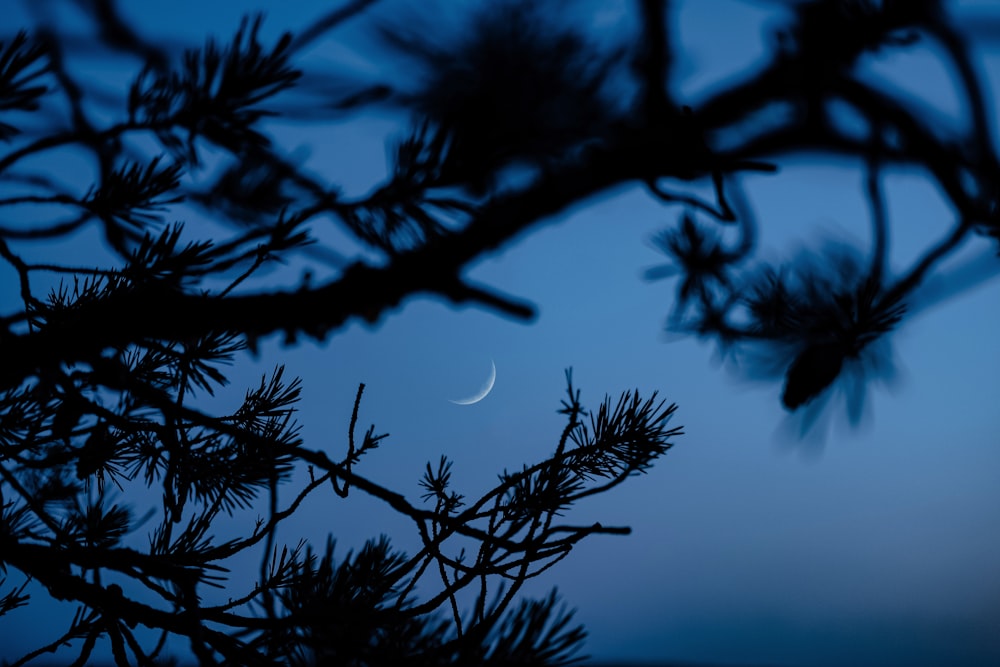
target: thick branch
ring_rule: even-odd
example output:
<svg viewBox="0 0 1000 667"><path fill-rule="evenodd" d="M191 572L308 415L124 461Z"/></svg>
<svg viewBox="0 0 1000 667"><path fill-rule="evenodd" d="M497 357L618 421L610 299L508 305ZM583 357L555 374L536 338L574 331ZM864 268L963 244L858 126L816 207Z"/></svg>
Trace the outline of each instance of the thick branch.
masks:
<svg viewBox="0 0 1000 667"><path fill-rule="evenodd" d="M357 263L348 268L339 279L318 288L221 298L146 287L77 308L72 319L37 333L10 336L0 344L7 363L0 374L0 386L12 386L48 365L90 360L106 349L125 346L147 339L185 339L216 330L244 333L251 341L281 331L292 341L299 333L321 340L356 316L375 323L385 311L398 307L406 297L418 294L435 294L462 300L485 302L514 316L527 317L531 312L523 305L507 302L477 288L460 287L456 277L468 262L513 241L537 223L616 185L632 180L691 171L686 157L645 144L636 138L611 149L593 152L589 159L540 179L532 188L496 198L464 231L435 239L431 243L402 255L383 268Z"/></svg>

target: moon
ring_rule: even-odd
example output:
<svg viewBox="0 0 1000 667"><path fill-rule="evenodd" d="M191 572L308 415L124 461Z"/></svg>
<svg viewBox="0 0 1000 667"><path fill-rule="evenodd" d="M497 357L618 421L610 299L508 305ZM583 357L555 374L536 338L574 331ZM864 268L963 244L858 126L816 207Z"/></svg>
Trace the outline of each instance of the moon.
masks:
<svg viewBox="0 0 1000 667"><path fill-rule="evenodd" d="M491 391L494 385L496 378L496 370L495 363L491 359L491 370L488 378L477 392L469 397L455 400L449 399L450 402L460 405L469 405L477 403L485 398Z"/></svg>

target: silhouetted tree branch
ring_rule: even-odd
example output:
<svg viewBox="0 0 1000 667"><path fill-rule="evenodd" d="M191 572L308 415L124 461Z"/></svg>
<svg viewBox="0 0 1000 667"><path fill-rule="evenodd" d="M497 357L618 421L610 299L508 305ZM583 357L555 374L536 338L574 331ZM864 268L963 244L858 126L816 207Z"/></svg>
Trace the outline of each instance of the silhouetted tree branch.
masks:
<svg viewBox="0 0 1000 667"><path fill-rule="evenodd" d="M404 10L377 30L386 58L398 57L415 74L404 83L372 79L325 97L298 65L300 54L385 3L348 2L269 45L261 37L261 17L247 17L230 38L178 53L129 27L111 0L79 0L96 36L83 46L54 22L0 37L0 258L16 278L19 303L0 316L0 566L25 578L0 594L0 617L26 604L29 580L78 610L68 628L15 664L72 648L80 665L106 640L117 664L153 664L179 638L203 664L564 664L584 637L553 595L537 602L517 598L525 582L545 572L591 534L627 534L627 528L561 523L576 501L616 487L663 456L681 430L666 426L676 407L630 391L588 412L567 373L566 424L550 457L502 474L494 487L474 496L455 491L449 459L425 467L420 504L362 474L366 454L389 441L373 427L357 433L363 386L358 391L341 460L301 438L295 415L301 387L278 367L227 414L208 414L196 402L227 382L224 366L266 337L326 339L355 318L374 324L414 295L429 295L530 321L533 306L462 275L471 262L520 239L560 213L625 184L639 185L656 201L680 209L677 222L653 239L670 263L647 271L647 278L678 277L677 297L668 325L743 351L762 350L784 381L783 404L793 411L821 396L851 366L869 367L936 265L972 236L1000 237L996 183L1000 177L984 91L965 40L939 1L810 0L786 7L767 65L694 104L673 93L671 73L686 54L671 36L672 3L635 0L639 29L618 47L604 47L559 14L559 4L506 0L471 9L460 34L431 39ZM782 160L801 154L855 159L871 206L872 249L835 245L772 267L754 259L756 221L739 182L746 172L775 174ZM375 107L405 112L410 128L390 146L389 173L366 194L352 199L285 150L268 121L279 113L313 118L363 114ZM279 544L275 534L310 496L344 497L363 492L411 521L421 544L412 556L393 549L385 536L340 557L331 538L325 547ZM942 45L967 100L967 127L937 128L919 106L877 89L856 74L859 58L878 49L907 49L932 38ZM880 186L887 168L920 166L948 197L956 217L913 266L897 273L886 262L891 224ZM71 64L80 47L133 59L134 73L112 113ZM262 279L265 267L307 253L330 265L333 275L281 285ZM99 231L108 254L75 266L40 252L89 229ZM74 150L94 166L81 183L37 169ZM114 494L153 488L161 500L157 517L137 518ZM220 520L267 507L250 534L217 541ZM258 579L245 586L228 578L229 567L247 553L259 557ZM222 227L205 235L163 218L190 215L190 204ZM333 224L364 250L316 244L320 225ZM844 129L835 104L845 105L864 122L862 131ZM145 521L152 521L144 547L129 538ZM229 602L209 602L204 592L225 587ZM51 273L63 280L48 294L39 288ZM707 198L690 193L691 184L711 186ZM307 105L293 96L301 90L315 95ZM138 626L160 633L150 645Z"/></svg>

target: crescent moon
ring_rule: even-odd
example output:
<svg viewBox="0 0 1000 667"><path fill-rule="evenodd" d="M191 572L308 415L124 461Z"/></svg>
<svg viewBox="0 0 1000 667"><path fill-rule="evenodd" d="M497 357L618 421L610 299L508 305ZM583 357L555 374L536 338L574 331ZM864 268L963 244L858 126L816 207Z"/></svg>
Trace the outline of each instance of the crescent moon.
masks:
<svg viewBox="0 0 1000 667"><path fill-rule="evenodd" d="M485 398L491 391L494 385L496 378L496 370L495 363L491 359L491 370L488 378L478 392L469 397L455 400L449 399L450 402L460 405L469 405L477 403Z"/></svg>

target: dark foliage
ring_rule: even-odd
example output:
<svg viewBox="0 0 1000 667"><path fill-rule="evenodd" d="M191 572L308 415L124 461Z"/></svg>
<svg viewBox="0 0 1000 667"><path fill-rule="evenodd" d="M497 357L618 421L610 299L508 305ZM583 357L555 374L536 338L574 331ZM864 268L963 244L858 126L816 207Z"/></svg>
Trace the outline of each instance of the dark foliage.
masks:
<svg viewBox="0 0 1000 667"><path fill-rule="evenodd" d="M563 523L577 500L607 491L648 468L673 445L672 405L630 391L588 413L567 373L566 425L549 458L501 474L495 486L480 495L454 491L450 460L426 465L421 506L358 472L367 453L390 442L372 426L355 438L364 385L359 388L343 457L339 462L303 441L295 414L301 386L277 367L232 412L207 414L196 400L226 384L225 367L264 336L327 338L355 317L373 323L413 294L428 294L530 320L534 308L462 277L469 263L573 205L625 183L639 183L666 206L682 208L677 222L653 240L671 261L647 275L680 279L670 326L743 350L761 350L785 381L783 403L792 411L823 395L851 366L864 369L905 316L926 275L969 236L1000 237L996 186L1000 175L981 85L962 36L938 1L813 0L787 5L768 64L692 107L675 97L669 3L635 0L639 32L607 52L557 12L562 3L490 2L471 14L461 33L441 42L390 21L380 32L417 74L406 86L375 80L307 109L281 100L317 80L298 63L303 47L337 33L375 0L357 0L267 44L259 17L245 19L232 38L179 54L145 41L123 21L110 0L79 2L97 29L85 48L133 59L136 74L111 120L70 66L74 40L50 28L0 35L0 209L11 212L0 225L0 259L16 274L21 304L0 318L0 617L28 603L29 590L75 605L72 623L14 665L48 657L83 665L102 641L120 664L158 664L178 639L204 664L487 665L562 664L572 659L584 636L555 598L520 600L522 585L566 557L579 541L595 534L625 534L626 528ZM853 157L866 172L874 241L870 252L835 245L776 267L754 262L754 224L739 187L741 172L775 172L780 158L800 152ZM275 114L362 113L371 105L403 106L413 126L391 152L389 177L367 195L353 201L285 154L266 124ZM352 489L370 495L412 520L422 545L413 555L395 551L384 536L338 558L331 538L325 549L277 544L276 532L310 495L348 496ZM946 137L919 108L865 83L854 71L861 56L879 49L911 47L934 39L958 72L969 122ZM895 276L887 265L889 223L880 190L883 171L896 164L921 166L951 200L959 222L910 269ZM368 259L334 263L334 277L275 289L259 280L266 267L302 252L338 251L314 243L317 225L330 220L366 249ZM108 256L82 267L33 259L43 249L93 227L107 240ZM84 188L30 167L69 148L92 160ZM199 235L165 217L183 216L193 204L231 231ZM251 533L220 541L217 526L226 516L264 511ZM260 558L259 579L241 588L228 569L248 553ZM157 516L135 517L124 500L148 488L160 499ZM833 103L846 104L865 122L862 137L840 128ZM715 201L667 188L666 181L710 184ZM775 106L795 110L776 123L755 122ZM228 603L206 602L212 588L225 588ZM37 286L54 275L62 280L48 293ZM295 489L279 504L278 488Z"/></svg>
<svg viewBox="0 0 1000 667"><path fill-rule="evenodd" d="M725 138L727 148L713 151L717 167L700 176L713 179L717 201L713 204L650 186L655 197L685 206L677 227L667 229L654 239L654 246L670 258L669 264L647 270L647 279L679 276L676 301L669 319L669 328L715 340L739 362L738 369L756 376L784 376L783 405L793 412L826 393L850 368L862 381L847 389L856 392L867 374L887 366L888 334L901 325L909 306L921 303L921 285L934 268L974 235L997 237L998 213L995 183L1000 165L979 72L965 39L940 2L878 2L866 0L810 0L789 5L773 36L775 47L770 62L747 78L723 89L692 111L709 147ZM863 193L870 202L872 239L870 250L833 241L775 267L755 260L755 230L752 211L744 204L737 215L729 201L744 201L738 178L724 165L750 160L772 160L803 151L817 155L848 156L865 176ZM900 167L920 168L947 197L958 219L912 266L895 272L888 265L890 223L881 187L887 171ZM945 128L939 118L910 97L890 95L866 80L860 61L870 53L921 48L929 42L956 76L963 99L965 119ZM860 396L848 400L852 419L858 418ZM775 122L773 112L789 109Z"/></svg>
<svg viewBox="0 0 1000 667"><path fill-rule="evenodd" d="M459 184L479 193L494 184L504 167L512 165L550 165L568 158L586 142L606 132L614 118L605 86L614 58L602 54L578 32L553 22L544 6L523 0L486 4L451 42L443 47L406 28L387 28L383 33L388 42L416 61L421 74L418 88L407 95L407 104L439 130L434 140L443 144L439 183Z"/></svg>

